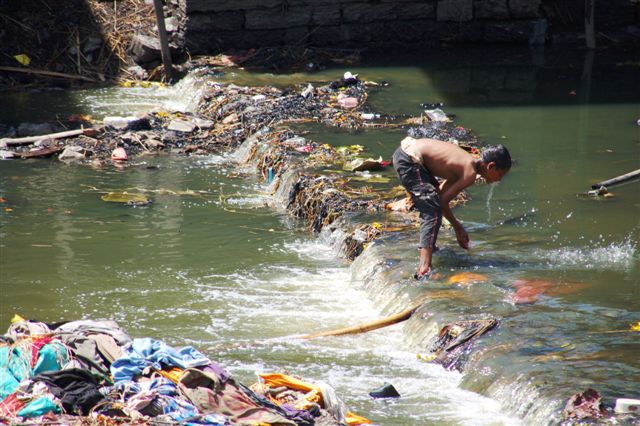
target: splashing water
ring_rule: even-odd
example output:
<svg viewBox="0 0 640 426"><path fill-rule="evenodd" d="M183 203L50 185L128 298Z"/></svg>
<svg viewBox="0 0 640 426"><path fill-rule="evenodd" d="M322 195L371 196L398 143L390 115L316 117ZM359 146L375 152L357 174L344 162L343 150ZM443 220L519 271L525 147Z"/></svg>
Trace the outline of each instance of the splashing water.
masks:
<svg viewBox="0 0 640 426"><path fill-rule="evenodd" d="M487 222L490 223L491 221L491 202L496 184L497 183L492 183L490 186L489 192L488 192L486 201L487 217Z"/></svg>
<svg viewBox="0 0 640 426"><path fill-rule="evenodd" d="M604 246L586 247L582 248L572 247L567 247L551 250L539 250L535 253L540 258L546 261L548 265L565 267L569 266L590 269L617 269L624 270L629 269L633 266L637 251L636 246L630 239L619 243L613 243Z"/></svg>

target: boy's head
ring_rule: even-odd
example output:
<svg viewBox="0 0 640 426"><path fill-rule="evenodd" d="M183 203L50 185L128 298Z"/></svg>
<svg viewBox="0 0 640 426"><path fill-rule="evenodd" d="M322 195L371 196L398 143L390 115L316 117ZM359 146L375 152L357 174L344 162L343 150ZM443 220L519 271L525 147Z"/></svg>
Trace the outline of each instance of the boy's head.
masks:
<svg viewBox="0 0 640 426"><path fill-rule="evenodd" d="M483 176L487 181L489 183L500 181L507 173L510 169L512 164L510 153L504 145L500 144L501 145L489 146L482 150L481 155L481 159L484 164L486 170Z"/></svg>

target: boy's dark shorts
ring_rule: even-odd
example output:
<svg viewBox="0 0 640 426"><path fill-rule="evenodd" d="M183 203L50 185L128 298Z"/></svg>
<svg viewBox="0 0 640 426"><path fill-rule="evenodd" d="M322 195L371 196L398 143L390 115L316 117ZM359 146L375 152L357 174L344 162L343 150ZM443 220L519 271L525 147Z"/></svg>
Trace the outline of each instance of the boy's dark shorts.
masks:
<svg viewBox="0 0 640 426"><path fill-rule="evenodd" d="M410 194L415 205L420 215L420 239L419 248L435 248L437 237L442 221L442 211L439 196L436 188L438 184L434 176L424 167L418 164L399 147L393 155L393 165L402 184Z"/></svg>

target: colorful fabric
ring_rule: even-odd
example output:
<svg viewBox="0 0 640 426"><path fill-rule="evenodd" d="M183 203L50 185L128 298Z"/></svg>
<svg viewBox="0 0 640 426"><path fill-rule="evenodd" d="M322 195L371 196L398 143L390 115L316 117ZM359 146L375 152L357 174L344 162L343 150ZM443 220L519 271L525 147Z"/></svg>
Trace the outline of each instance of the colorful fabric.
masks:
<svg viewBox="0 0 640 426"><path fill-rule="evenodd" d="M13 393L0 402L0 416L12 417L25 405L24 401L17 398L17 394Z"/></svg>
<svg viewBox="0 0 640 426"><path fill-rule="evenodd" d="M45 345L39 350L36 362L31 375L35 375L47 372L58 371L68 362L67 350L60 342L53 342Z"/></svg>
<svg viewBox="0 0 640 426"><path fill-rule="evenodd" d="M273 425L293 425L297 423L270 409L261 406L250 398L236 386L233 380L229 380L226 384L222 384L216 375L196 369L186 369L179 383L179 388L182 395L186 396L193 405L204 414L217 413L227 416L234 425L247 426L253 426L257 423L267 423Z"/></svg>
<svg viewBox="0 0 640 426"><path fill-rule="evenodd" d="M40 416L51 412L53 413L60 414L61 410L50 398L46 397L42 397L35 400L31 402L22 408L17 414L18 417L30 418Z"/></svg>
<svg viewBox="0 0 640 426"><path fill-rule="evenodd" d="M38 354L41 348L45 345L51 342L52 338L48 336L41 337L32 339L31 348L31 365L32 369L35 366L38 359Z"/></svg>
<svg viewBox="0 0 640 426"><path fill-rule="evenodd" d="M184 347L177 350L160 341L148 338L142 339L134 339L132 345L127 349L122 357L113 362L110 369L114 382L127 381L133 380L134 377L142 374L145 369L152 368L159 371L164 367L178 367L184 369L192 367L209 365L211 361L201 353L190 346Z"/></svg>

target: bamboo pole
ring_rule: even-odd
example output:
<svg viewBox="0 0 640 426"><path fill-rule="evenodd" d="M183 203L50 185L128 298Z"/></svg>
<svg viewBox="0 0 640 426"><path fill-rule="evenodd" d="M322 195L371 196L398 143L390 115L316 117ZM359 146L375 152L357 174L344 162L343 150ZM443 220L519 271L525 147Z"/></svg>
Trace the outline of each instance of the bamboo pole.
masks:
<svg viewBox="0 0 640 426"><path fill-rule="evenodd" d="M91 128L87 129L82 129L72 130L61 132L49 134L25 137L17 138L6 138L0 139L0 142L6 143L8 145L15 145L28 144L33 143L39 140L46 139L58 139L81 135L91 135L95 133L95 129Z"/></svg>
<svg viewBox="0 0 640 426"><path fill-rule="evenodd" d="M418 303L399 313L380 319L370 322L354 326L321 332L299 336L298 338L307 340L321 337L338 336L352 334L358 334L367 332L399 323L408 320L423 303Z"/></svg>
<svg viewBox="0 0 640 426"><path fill-rule="evenodd" d="M97 83L98 81L85 76L69 74L44 70L31 69L27 68L21 68L4 66L0 66L0 71L13 72L32 74L40 75L44 76L64 78L69 79L77 79Z"/></svg>
<svg viewBox="0 0 640 426"><path fill-rule="evenodd" d="M173 73L172 60L168 40L164 19L164 16L162 0L154 0L154 6L161 49L161 55L165 71L167 82L171 82L173 79Z"/></svg>
<svg viewBox="0 0 640 426"><path fill-rule="evenodd" d="M421 298L419 302L415 304L411 307L401 312L384 318L361 324L349 327L302 335L296 335L281 337L271 338L263 340L231 344L222 347L223 350L229 350L271 344L277 342L287 341L291 339L299 339L308 340L323 337L338 336L363 333L375 330L396 324L410 319L412 316L427 298Z"/></svg>
<svg viewBox="0 0 640 426"><path fill-rule="evenodd" d="M608 188L614 186L631 181L636 179L640 179L640 169L621 175L617 177L600 182L592 185L591 188L595 190L603 187Z"/></svg>

